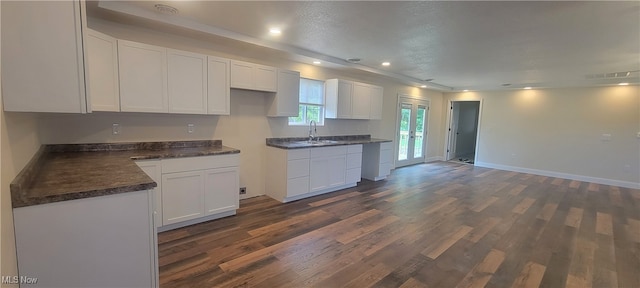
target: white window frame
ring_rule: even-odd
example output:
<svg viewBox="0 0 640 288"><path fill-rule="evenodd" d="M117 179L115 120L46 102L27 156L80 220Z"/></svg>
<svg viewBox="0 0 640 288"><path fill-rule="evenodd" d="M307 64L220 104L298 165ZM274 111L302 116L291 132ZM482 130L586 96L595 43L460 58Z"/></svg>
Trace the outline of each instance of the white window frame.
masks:
<svg viewBox="0 0 640 288"><path fill-rule="evenodd" d="M322 100L322 104L310 103L300 101L300 94L299 97L299 110L304 106L304 108L311 106L316 107L320 107L321 110L320 115L320 121L315 125L320 126L324 126L325 120L325 110L326 112L325 105L325 92L323 86ZM306 111L302 114L304 122L292 122L291 119L296 117L288 117L288 126L309 126L309 121L306 117ZM325 82L321 80L300 77L303 79L320 82Z"/></svg>

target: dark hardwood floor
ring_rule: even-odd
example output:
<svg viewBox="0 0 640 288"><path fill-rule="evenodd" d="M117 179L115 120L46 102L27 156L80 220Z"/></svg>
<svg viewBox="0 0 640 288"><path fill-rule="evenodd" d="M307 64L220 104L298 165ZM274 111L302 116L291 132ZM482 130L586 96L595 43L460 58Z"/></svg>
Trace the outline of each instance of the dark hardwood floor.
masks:
<svg viewBox="0 0 640 288"><path fill-rule="evenodd" d="M159 238L160 287L630 287L640 287L640 191L632 189L442 162L437 162L398 169L385 181L374 182L364 181L354 188L284 204L264 196L243 200L237 215L162 233Z"/></svg>

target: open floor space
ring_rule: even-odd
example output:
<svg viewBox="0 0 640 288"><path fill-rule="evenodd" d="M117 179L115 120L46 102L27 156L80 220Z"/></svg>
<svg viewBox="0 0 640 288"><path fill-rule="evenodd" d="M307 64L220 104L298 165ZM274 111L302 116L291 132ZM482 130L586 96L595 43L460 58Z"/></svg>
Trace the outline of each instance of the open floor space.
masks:
<svg viewBox="0 0 640 288"><path fill-rule="evenodd" d="M396 169L386 181L373 182L364 180L354 188L284 204L264 196L242 200L237 216L203 223L159 234L160 286L165 287L481 287L640 287L640 190L478 167L448 162L436 162Z"/></svg>

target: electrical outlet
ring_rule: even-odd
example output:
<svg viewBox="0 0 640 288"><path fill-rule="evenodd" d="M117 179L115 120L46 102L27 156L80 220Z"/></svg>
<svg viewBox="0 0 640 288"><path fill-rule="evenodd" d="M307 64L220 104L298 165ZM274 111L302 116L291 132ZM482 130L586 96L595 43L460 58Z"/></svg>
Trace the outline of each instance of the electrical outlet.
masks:
<svg viewBox="0 0 640 288"><path fill-rule="evenodd" d="M242 187L238 190L240 190L239 193L241 195L247 194L246 193L246 187Z"/></svg>
<svg viewBox="0 0 640 288"><path fill-rule="evenodd" d="M119 135L120 133L120 127L118 123L113 123L112 126L112 134L115 135Z"/></svg>
<svg viewBox="0 0 640 288"><path fill-rule="evenodd" d="M195 125L193 124L189 124L187 125L188 127L188 133L193 133L195 129Z"/></svg>

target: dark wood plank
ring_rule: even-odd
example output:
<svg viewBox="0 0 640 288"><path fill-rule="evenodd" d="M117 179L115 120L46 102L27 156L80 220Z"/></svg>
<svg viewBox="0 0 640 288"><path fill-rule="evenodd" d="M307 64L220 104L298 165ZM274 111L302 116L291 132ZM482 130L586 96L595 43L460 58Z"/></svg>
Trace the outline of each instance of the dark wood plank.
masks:
<svg viewBox="0 0 640 288"><path fill-rule="evenodd" d="M510 287L640 287L640 190L444 162L435 162L397 169L386 180L376 182L364 180L355 187L284 204L264 196L242 200L238 215L159 233L160 286L165 287Z"/></svg>

